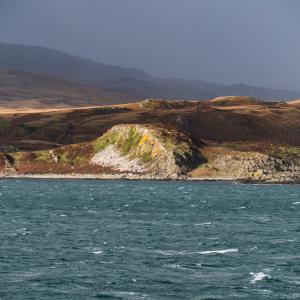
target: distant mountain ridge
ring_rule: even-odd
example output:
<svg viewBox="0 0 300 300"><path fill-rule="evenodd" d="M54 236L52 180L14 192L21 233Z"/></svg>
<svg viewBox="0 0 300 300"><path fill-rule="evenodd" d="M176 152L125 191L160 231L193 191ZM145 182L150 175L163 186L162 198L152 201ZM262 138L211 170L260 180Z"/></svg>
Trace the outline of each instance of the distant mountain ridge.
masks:
<svg viewBox="0 0 300 300"><path fill-rule="evenodd" d="M91 82L101 80L124 78L133 78L138 79L143 78L145 79L151 77L144 72L133 68L126 68L99 63L92 60L78 57L61 51L35 46L16 45L0 43L0 68L9 69L21 70L33 73L43 74L72 81L87 82Z"/></svg>
<svg viewBox="0 0 300 300"><path fill-rule="evenodd" d="M43 97L50 98L67 99L71 103L74 96L74 105L77 105L75 99L78 98L88 105L92 103L109 104L112 100L122 102L127 97L129 101L152 97L172 99L190 99L201 100L230 95L246 95L265 100L291 100L300 98L300 92L251 86L242 84L230 85L217 84L199 80L171 79L154 78L143 71L133 68L127 68L102 64L89 59L82 58L56 50L35 46L15 45L0 43L0 81L0 100L8 100L12 101L33 98L39 98ZM28 72L21 75L19 71ZM15 73L9 72L14 69ZM55 86L55 81L58 87Z"/></svg>
<svg viewBox="0 0 300 300"><path fill-rule="evenodd" d="M106 90L96 86L59 79L45 75L38 75L24 71L8 70L0 69L0 106L5 107L16 107L20 106L41 108L50 106L61 107L95 105L110 103L117 103L128 102L129 96L118 92Z"/></svg>

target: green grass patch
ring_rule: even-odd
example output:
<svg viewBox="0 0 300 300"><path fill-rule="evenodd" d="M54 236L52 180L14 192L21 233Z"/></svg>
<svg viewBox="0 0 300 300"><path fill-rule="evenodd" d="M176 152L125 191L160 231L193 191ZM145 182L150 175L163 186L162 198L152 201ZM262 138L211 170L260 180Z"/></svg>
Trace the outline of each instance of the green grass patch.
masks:
<svg viewBox="0 0 300 300"><path fill-rule="evenodd" d="M129 133L129 134L128 138L124 138L126 139L121 143L121 151L123 155L125 155L129 153L132 148L137 147L142 137L143 136L134 129L135 128L130 128Z"/></svg>
<svg viewBox="0 0 300 300"><path fill-rule="evenodd" d="M141 162L145 164L150 162L151 160L151 153L149 152L145 153L143 153L140 158Z"/></svg>
<svg viewBox="0 0 300 300"><path fill-rule="evenodd" d="M63 163L69 163L70 161L68 158L68 154L66 153L61 153L63 154L59 154L58 157L58 162Z"/></svg>
<svg viewBox="0 0 300 300"><path fill-rule="evenodd" d="M44 151L39 151L35 153L36 155L36 159L41 160L49 161L52 160L52 157L49 151L47 150L42 150Z"/></svg>
<svg viewBox="0 0 300 300"><path fill-rule="evenodd" d="M114 132L107 132L101 137L96 140L93 145L93 149L95 153L100 151L104 149L109 145L117 142L118 138L118 134Z"/></svg>
<svg viewBox="0 0 300 300"><path fill-rule="evenodd" d="M77 156L74 160L74 164L78 165L82 165L87 164L89 159L87 158L89 157Z"/></svg>
<svg viewBox="0 0 300 300"><path fill-rule="evenodd" d="M268 154L273 157L282 159L286 160L293 157L299 157L300 155L300 147L292 146L287 146L285 147L279 147L275 149L270 150Z"/></svg>
<svg viewBox="0 0 300 300"><path fill-rule="evenodd" d="M11 125L11 124L10 120L4 119L0 119L0 128L1 130L6 129L8 129Z"/></svg>

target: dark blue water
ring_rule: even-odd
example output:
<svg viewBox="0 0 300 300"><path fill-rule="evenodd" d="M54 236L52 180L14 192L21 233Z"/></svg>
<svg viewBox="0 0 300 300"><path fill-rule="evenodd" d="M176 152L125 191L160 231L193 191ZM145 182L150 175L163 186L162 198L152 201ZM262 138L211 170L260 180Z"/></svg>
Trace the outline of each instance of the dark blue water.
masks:
<svg viewBox="0 0 300 300"><path fill-rule="evenodd" d="M300 185L241 185L229 183L170 182L114 181L41 180L0 180L0 299L199 299L300 299Z"/></svg>

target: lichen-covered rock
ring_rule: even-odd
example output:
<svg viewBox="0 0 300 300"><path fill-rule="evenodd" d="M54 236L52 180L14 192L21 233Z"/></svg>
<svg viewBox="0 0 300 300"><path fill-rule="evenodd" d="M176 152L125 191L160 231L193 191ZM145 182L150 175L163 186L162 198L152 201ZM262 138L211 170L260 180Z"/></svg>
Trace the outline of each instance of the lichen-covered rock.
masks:
<svg viewBox="0 0 300 300"><path fill-rule="evenodd" d="M296 156L292 158L285 158L273 157L269 155L256 152L248 152L234 151L226 152L227 150L221 147L216 148L211 150L210 156L208 162L201 167L205 169L205 173L207 177L222 179L227 179L264 182L269 183L281 183L296 182L300 181L300 158Z"/></svg>
<svg viewBox="0 0 300 300"><path fill-rule="evenodd" d="M13 174L17 171L16 170L14 166L14 162L12 157L11 156L4 153L0 153L0 174Z"/></svg>
<svg viewBox="0 0 300 300"><path fill-rule="evenodd" d="M191 140L184 134L177 131L146 125L133 124L127 125L119 125L115 126L94 142L95 155L91 159L91 163L115 169L119 171L123 171L135 173L148 173L156 176L160 178L176 178L181 175L186 173L200 161L200 156L194 148Z"/></svg>

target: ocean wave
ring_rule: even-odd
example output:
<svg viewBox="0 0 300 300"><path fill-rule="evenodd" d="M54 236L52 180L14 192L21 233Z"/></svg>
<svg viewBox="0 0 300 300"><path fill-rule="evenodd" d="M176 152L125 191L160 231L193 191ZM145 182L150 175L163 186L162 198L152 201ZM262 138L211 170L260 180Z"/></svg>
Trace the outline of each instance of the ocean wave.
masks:
<svg viewBox="0 0 300 300"><path fill-rule="evenodd" d="M155 254L156 253L167 256L185 255L190 254L192 254L185 251L181 251L167 250L155 250Z"/></svg>
<svg viewBox="0 0 300 300"><path fill-rule="evenodd" d="M249 281L253 284L254 284L259 281L261 281L265 279L271 279L271 276L270 275L263 272L260 272L256 273L252 272L249 274L253 276L253 277L251 281Z"/></svg>
<svg viewBox="0 0 300 300"><path fill-rule="evenodd" d="M203 226L212 225L212 223L210 222L206 222L202 223L197 223L193 225L195 226Z"/></svg>
<svg viewBox="0 0 300 300"><path fill-rule="evenodd" d="M236 208L238 210L246 209L246 207L245 206L241 206Z"/></svg>
<svg viewBox="0 0 300 300"><path fill-rule="evenodd" d="M220 254L233 253L237 253L239 250L236 248L233 248L229 249L219 250L215 250L203 251L197 253L202 254L204 255L207 254Z"/></svg>
<svg viewBox="0 0 300 300"><path fill-rule="evenodd" d="M105 298L110 299L108 298L117 299L137 299L141 300L142 299L147 299L148 297L148 295L146 294L135 292L117 291L112 291L108 292L104 292L100 294L96 295L96 298Z"/></svg>
<svg viewBox="0 0 300 300"><path fill-rule="evenodd" d="M103 253L103 250L100 248L95 247L95 248L92 249L91 253L97 255L99 255Z"/></svg>
<svg viewBox="0 0 300 300"><path fill-rule="evenodd" d="M167 256L171 256L186 255L194 255L199 254L203 255L212 254L222 254L233 253L237 253L239 250L236 248L232 248L228 249L216 250L200 251L196 251L192 252L184 251L166 250L156 250L154 251L155 253Z"/></svg>

